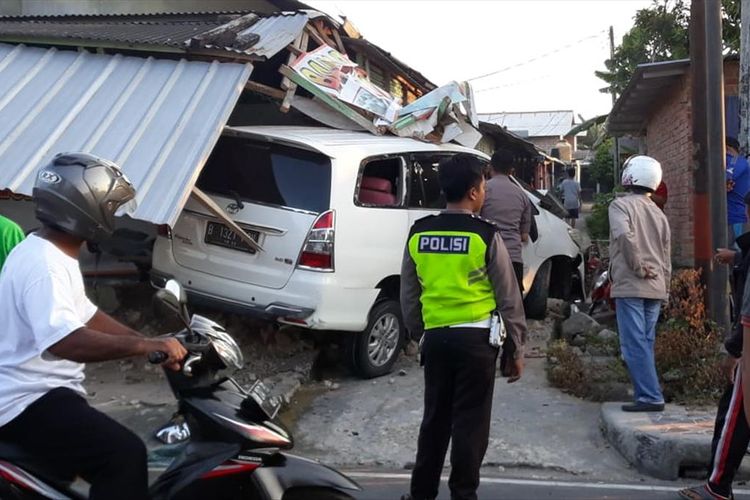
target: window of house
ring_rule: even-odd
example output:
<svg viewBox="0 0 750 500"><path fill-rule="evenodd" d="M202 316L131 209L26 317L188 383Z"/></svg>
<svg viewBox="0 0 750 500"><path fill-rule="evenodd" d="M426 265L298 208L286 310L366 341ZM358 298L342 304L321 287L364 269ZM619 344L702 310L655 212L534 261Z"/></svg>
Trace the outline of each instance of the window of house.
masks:
<svg viewBox="0 0 750 500"><path fill-rule="evenodd" d="M402 205L403 193L403 160L400 156L367 160L364 164L359 181L355 198L357 205L362 206L387 207L397 207Z"/></svg>

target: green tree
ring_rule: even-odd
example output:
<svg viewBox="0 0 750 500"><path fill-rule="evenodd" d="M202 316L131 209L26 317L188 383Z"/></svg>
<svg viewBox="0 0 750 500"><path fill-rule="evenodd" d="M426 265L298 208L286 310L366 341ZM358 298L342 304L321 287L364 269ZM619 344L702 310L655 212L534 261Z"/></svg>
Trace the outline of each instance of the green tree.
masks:
<svg viewBox="0 0 750 500"><path fill-rule="evenodd" d="M634 71L639 64L686 58L689 57L689 32L690 6L688 0L653 0L653 4L647 8L638 10L634 17L634 26L623 36L622 43L615 49L614 57L605 61L606 70L595 72L596 76L605 81L608 85L600 91L607 93L614 91L618 96L624 90L631 78ZM726 53L739 53L739 42L740 0L722 0L723 18L723 38Z"/></svg>
<svg viewBox="0 0 750 500"><path fill-rule="evenodd" d="M594 158L590 168L591 179L600 184L604 192L609 191L613 185L613 156L612 152L614 146L612 137L608 137L596 146Z"/></svg>

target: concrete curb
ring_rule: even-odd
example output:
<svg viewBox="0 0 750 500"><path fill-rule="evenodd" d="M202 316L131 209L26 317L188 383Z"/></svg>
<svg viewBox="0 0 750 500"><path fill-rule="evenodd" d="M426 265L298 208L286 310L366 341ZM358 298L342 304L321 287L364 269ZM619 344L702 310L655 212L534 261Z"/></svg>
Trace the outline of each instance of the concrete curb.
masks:
<svg viewBox="0 0 750 500"><path fill-rule="evenodd" d="M638 471L660 479L671 480L679 479L682 469L707 469L709 465L714 418L714 411L688 411L686 408L674 405L667 405L664 412L644 413L626 413L621 410L622 403L604 403L601 408L600 420L602 431L607 439Z"/></svg>

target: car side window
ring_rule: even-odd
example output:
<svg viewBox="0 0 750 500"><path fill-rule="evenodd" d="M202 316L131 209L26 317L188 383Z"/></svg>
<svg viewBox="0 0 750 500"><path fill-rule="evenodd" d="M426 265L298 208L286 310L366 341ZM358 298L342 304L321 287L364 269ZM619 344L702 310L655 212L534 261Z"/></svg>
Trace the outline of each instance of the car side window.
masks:
<svg viewBox="0 0 750 500"><path fill-rule="evenodd" d="M438 166L439 162L452 155L448 154L417 153L412 155L410 160L409 179L408 208L436 209L442 209L446 207L446 203L445 198L440 187L438 176Z"/></svg>
<svg viewBox="0 0 750 500"><path fill-rule="evenodd" d="M364 160L355 195L355 204L359 206L378 207L400 207L402 204L404 188L404 163L402 158L398 156L388 157Z"/></svg>

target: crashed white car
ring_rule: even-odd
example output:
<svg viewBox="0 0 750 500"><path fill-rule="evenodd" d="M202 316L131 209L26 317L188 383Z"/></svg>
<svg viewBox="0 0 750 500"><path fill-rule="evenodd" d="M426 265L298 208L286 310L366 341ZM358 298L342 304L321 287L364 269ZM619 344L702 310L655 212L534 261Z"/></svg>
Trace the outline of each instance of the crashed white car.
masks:
<svg viewBox="0 0 750 500"><path fill-rule="evenodd" d="M406 336L399 304L399 276L403 249L412 222L445 206L437 177L438 163L447 156L466 151L488 161L484 153L454 145L437 145L406 139L316 127L227 127L196 184L263 248L254 249L194 199L188 202L173 230L158 237L154 249L152 280L157 286L174 277L184 285L191 299L229 310L254 313L285 323L313 329L346 332L348 359L362 377L382 376L391 370ZM530 192L538 231L524 248L526 304L529 315L544 315L548 297L582 297L583 269L581 251L571 235L569 226L540 206L540 198Z"/></svg>

